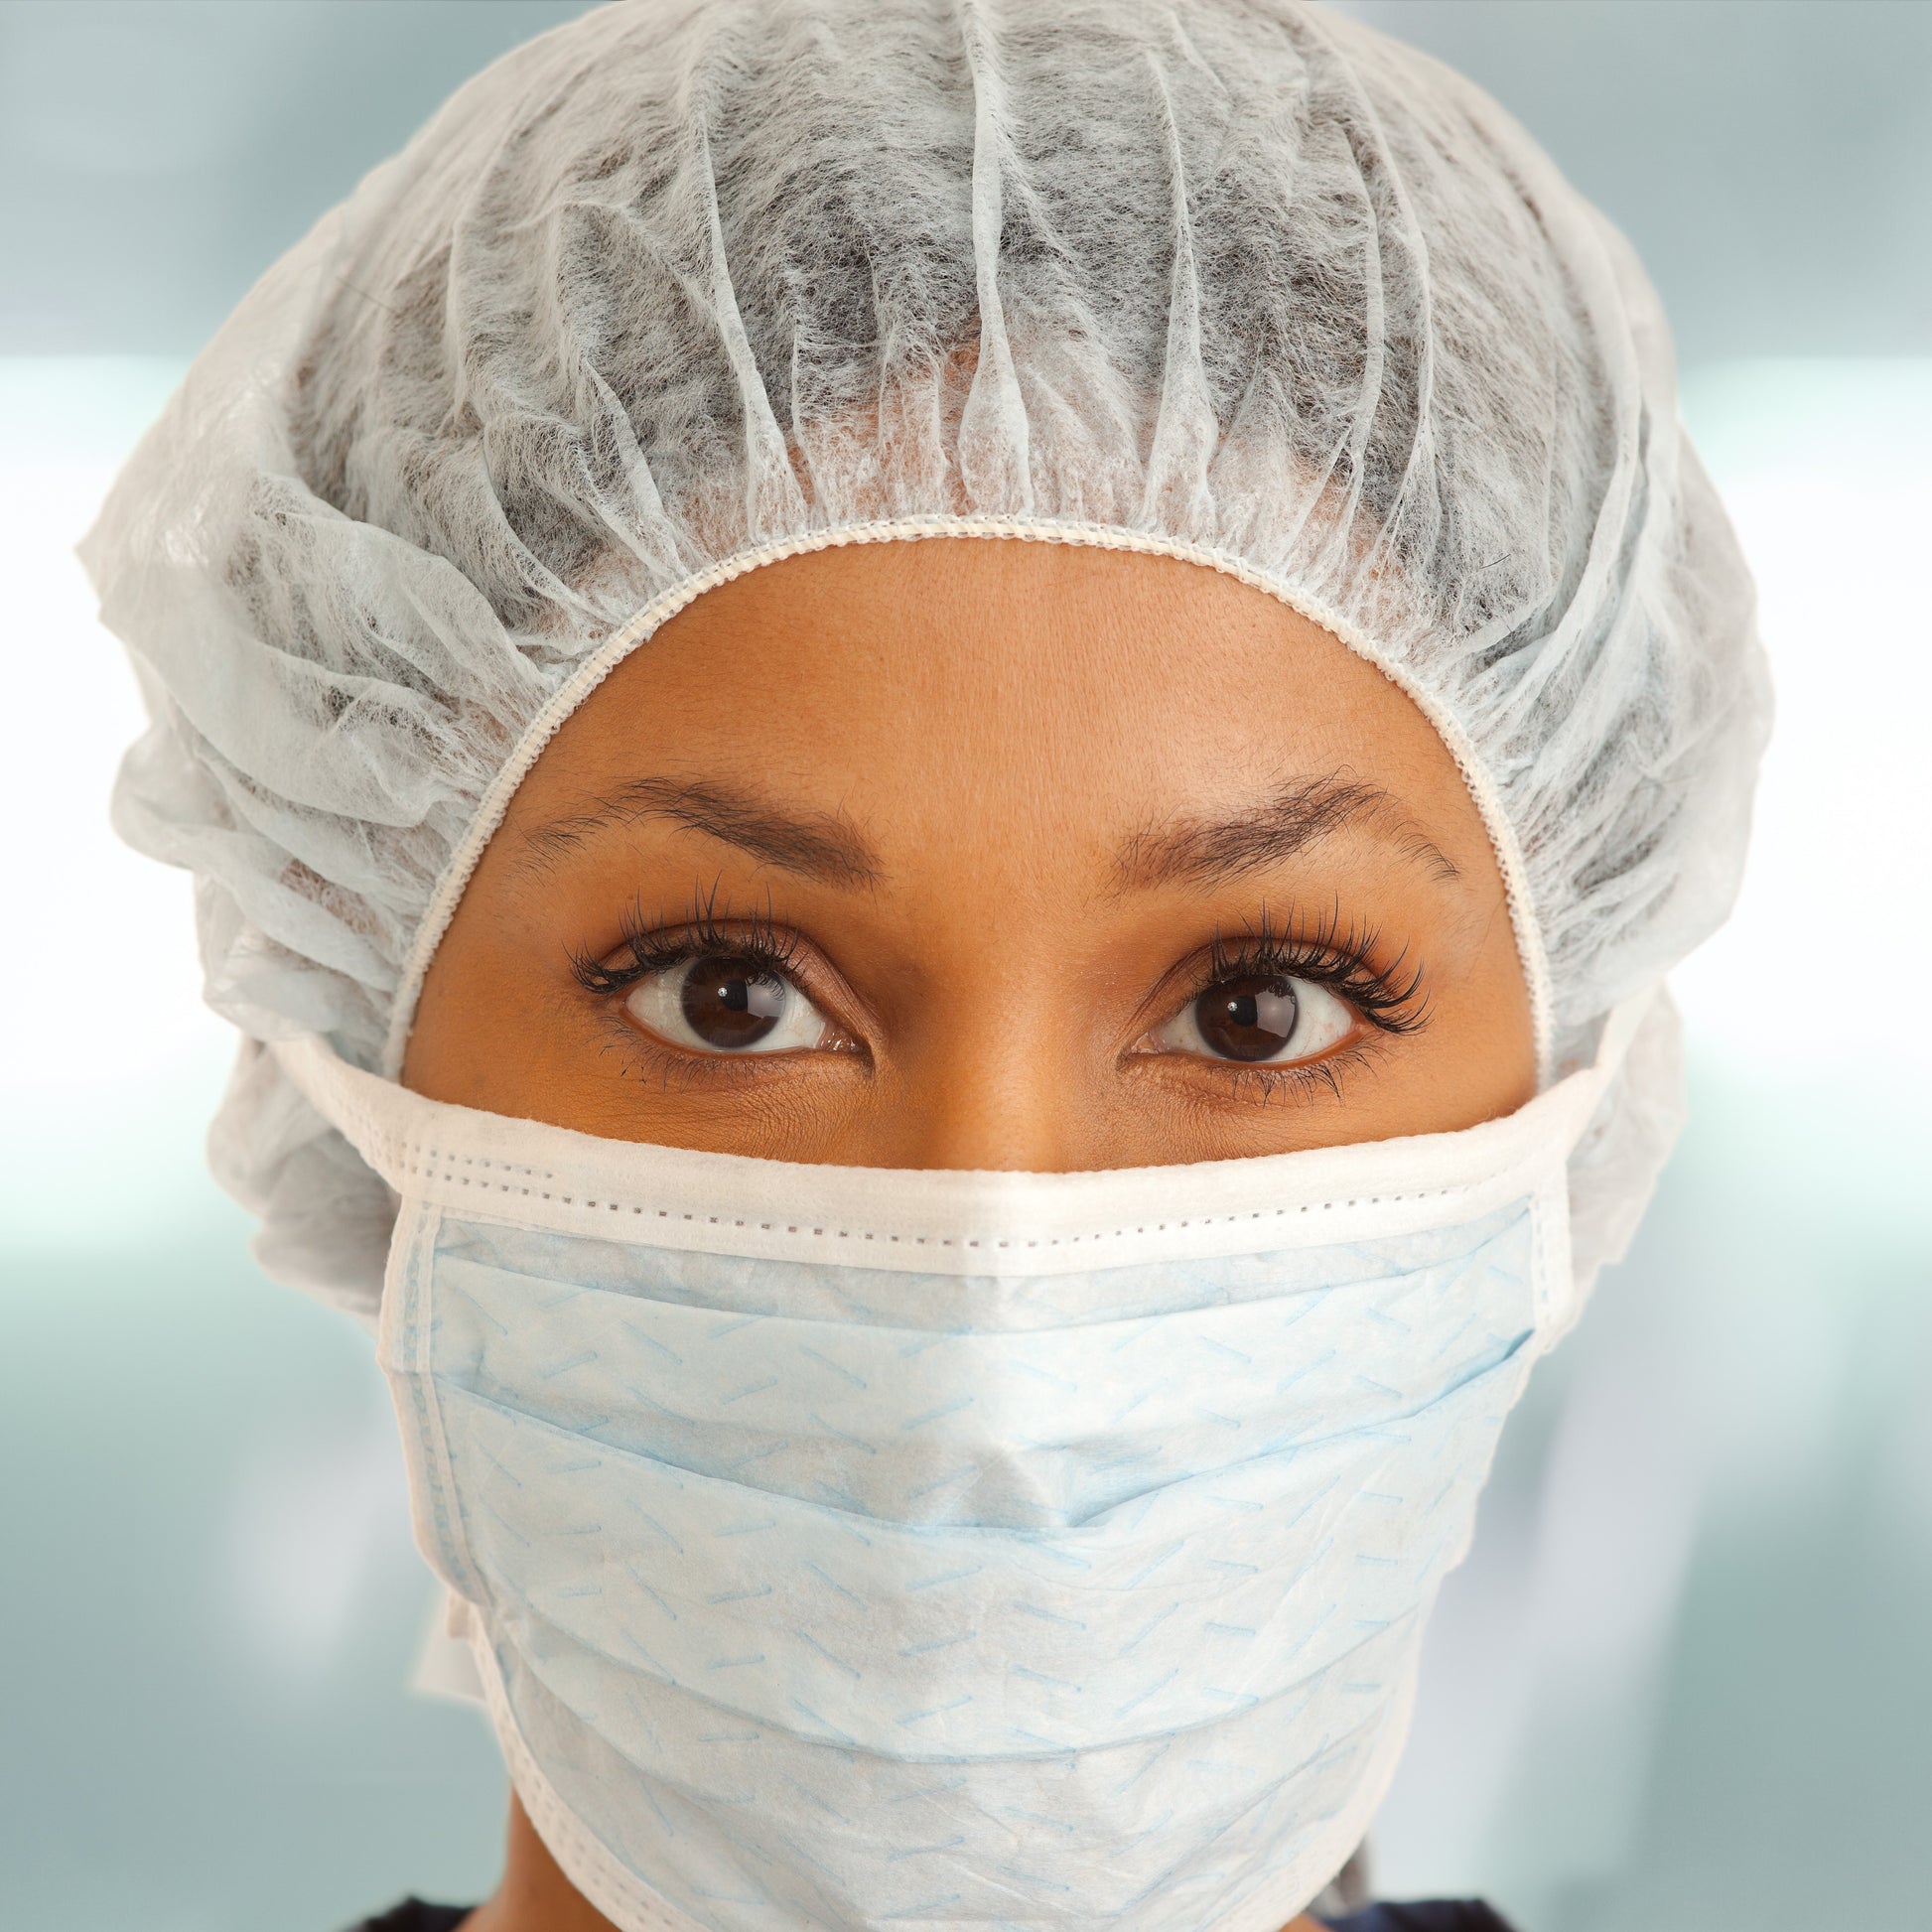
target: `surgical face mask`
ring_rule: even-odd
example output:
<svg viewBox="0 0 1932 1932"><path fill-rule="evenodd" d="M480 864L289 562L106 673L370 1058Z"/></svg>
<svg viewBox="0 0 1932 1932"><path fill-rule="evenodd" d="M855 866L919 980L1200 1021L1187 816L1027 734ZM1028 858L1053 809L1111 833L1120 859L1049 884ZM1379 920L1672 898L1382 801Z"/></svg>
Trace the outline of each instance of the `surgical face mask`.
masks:
<svg viewBox="0 0 1932 1932"><path fill-rule="evenodd" d="M1274 1932L1321 1888L1363 1834L1400 1751L1427 1609L1469 1538L1476 1495L1533 1359L1574 1317L1565 1168L1637 1025L1635 1006L1609 1019L1596 1059L1511 1116L1464 1132L1200 1166L1063 1175L826 1169L612 1142L435 1103L345 1066L313 1039L276 1048L290 1075L400 1194L379 1341L405 1440L417 1540L459 1603L516 1790L566 1875L625 1932L785 1932L900 1926Z"/></svg>

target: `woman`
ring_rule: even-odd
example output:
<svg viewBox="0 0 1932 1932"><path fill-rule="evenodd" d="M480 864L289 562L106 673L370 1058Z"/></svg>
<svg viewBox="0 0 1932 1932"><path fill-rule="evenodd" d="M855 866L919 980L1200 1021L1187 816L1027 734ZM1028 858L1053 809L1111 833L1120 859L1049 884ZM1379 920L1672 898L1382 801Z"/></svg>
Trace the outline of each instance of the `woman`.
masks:
<svg viewBox="0 0 1932 1932"><path fill-rule="evenodd" d="M471 1916L411 1906L386 1922L498 1932L998 1924L1297 1932L1364 1833L1399 1751L1426 1610L1461 1552L1501 1417L1638 1217L1676 1126L1675 1035L1660 976L1725 912L1768 709L1745 578L1722 513L1677 428L1666 334L1631 254L1490 101L1418 55L1290 0L1084 0L1047 10L950 0L649 0L591 14L497 63L264 279L203 357L116 488L85 555L154 709L116 795L125 836L198 874L210 997L247 1036L213 1142L222 1180L261 1215L263 1264L380 1325L424 1553L448 1587L515 1786L503 1886ZM1350 1925L1493 1925L1479 1907L1377 1908Z"/></svg>

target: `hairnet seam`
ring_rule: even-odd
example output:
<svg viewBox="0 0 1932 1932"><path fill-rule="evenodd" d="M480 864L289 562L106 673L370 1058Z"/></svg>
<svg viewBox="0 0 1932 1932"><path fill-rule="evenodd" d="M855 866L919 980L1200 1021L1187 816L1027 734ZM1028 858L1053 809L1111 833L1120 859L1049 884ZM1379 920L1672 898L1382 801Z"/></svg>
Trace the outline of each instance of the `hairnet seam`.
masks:
<svg viewBox="0 0 1932 1932"><path fill-rule="evenodd" d="M1205 566L1257 588L1323 628L1390 679L1421 710L1449 750L1484 825L1501 875L1511 924L1530 999L1539 1091L1551 1083L1554 1053L1553 1010L1547 956L1534 917L1534 905L1519 840L1481 756L1458 722L1358 627L1316 599L1230 553L1112 524L1062 522L1036 517L927 515L828 527L746 547L715 562L654 598L605 641L543 704L483 793L429 901L403 965L378 1071L387 1079L399 1077L424 979L483 851L500 824L515 791L562 725L620 664L666 621L706 592L772 562L847 545L945 536L1044 541L1165 556Z"/></svg>

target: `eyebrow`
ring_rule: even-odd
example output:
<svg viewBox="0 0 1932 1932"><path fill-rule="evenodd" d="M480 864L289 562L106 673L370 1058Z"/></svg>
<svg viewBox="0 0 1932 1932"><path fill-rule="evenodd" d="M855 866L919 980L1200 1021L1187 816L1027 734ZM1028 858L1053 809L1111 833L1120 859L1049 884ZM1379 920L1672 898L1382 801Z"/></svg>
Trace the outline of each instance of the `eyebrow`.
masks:
<svg viewBox="0 0 1932 1932"><path fill-rule="evenodd" d="M1459 879L1458 870L1385 789L1338 773L1286 782L1258 806L1222 819L1182 818L1136 833L1121 846L1115 864L1121 888L1147 888L1166 884L1218 885L1282 863L1341 831L1366 826L1386 834L1399 853L1441 884Z"/></svg>
<svg viewBox="0 0 1932 1932"><path fill-rule="evenodd" d="M540 871L600 833L651 820L667 822L732 845L763 863L813 880L845 887L873 886L882 876L881 861L859 827L843 814L832 812L784 812L753 792L706 781L654 777L629 781L576 811L522 832L526 866Z"/></svg>

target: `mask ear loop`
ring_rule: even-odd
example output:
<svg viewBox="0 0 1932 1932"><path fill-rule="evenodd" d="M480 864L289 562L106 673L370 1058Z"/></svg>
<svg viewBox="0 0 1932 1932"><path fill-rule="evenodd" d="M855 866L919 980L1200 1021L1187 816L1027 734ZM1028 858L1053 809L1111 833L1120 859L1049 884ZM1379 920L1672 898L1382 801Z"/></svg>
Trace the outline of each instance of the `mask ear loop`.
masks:
<svg viewBox="0 0 1932 1932"><path fill-rule="evenodd" d="M1567 1332L1581 1313L1582 1300L1577 1291L1569 1216L1568 1163L1564 1163L1540 1183L1532 1203L1533 1259L1538 1355L1546 1352Z"/></svg>
<svg viewBox="0 0 1932 1932"><path fill-rule="evenodd" d="M379 1068L384 1078L398 1079L424 978L472 876L521 782L562 725L601 683L667 621L708 591L774 561L848 545L938 537L968 537L1050 542L1163 556L1207 567L1263 591L1325 630L1384 674L1421 710L1453 758L1490 840L1498 866L1531 1008L1540 1093L1554 1077L1554 1024L1548 964L1534 912L1523 854L1495 784L1468 734L1391 656L1346 620L1292 585L1230 554L1111 525L1058 523L1042 519L942 516L884 520L814 531L737 552L664 592L609 637L543 705L484 793L426 906L400 977Z"/></svg>
<svg viewBox="0 0 1932 1932"><path fill-rule="evenodd" d="M1547 1352L1576 1325L1587 1296L1579 1282L1574 1259L1570 1210L1570 1165L1619 1076L1633 1042L1664 991L1661 979L1618 1004L1603 1020L1595 1055L1588 1069L1570 1076L1586 1086L1565 1158L1540 1184L1532 1201L1537 1353Z"/></svg>

